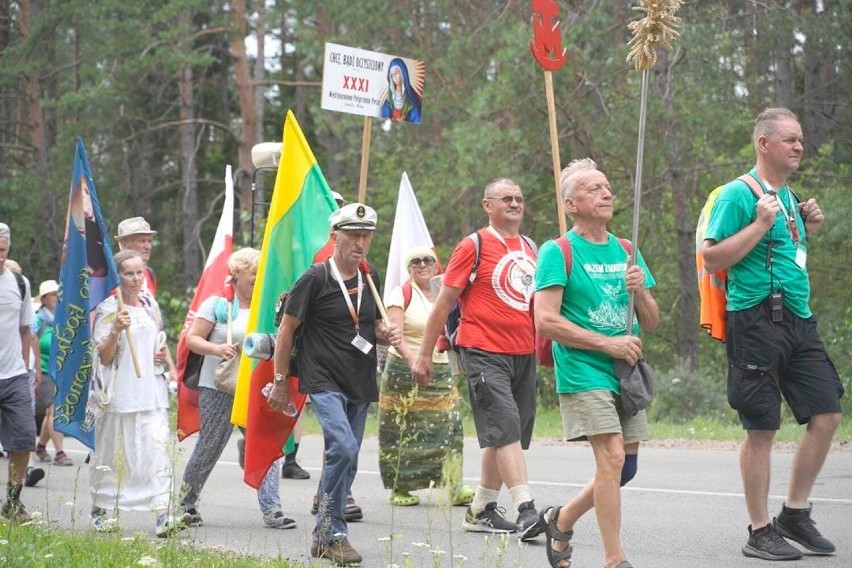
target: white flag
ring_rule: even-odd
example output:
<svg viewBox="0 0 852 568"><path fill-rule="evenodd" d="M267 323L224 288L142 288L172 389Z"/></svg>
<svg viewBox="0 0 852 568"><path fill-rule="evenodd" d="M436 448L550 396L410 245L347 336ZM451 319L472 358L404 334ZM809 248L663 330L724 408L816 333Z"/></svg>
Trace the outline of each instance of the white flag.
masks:
<svg viewBox="0 0 852 568"><path fill-rule="evenodd" d="M434 248L433 242L407 175L404 171L401 179L386 272L385 281L383 290L385 303L393 289L408 280L409 276L405 262L406 255L410 249L419 246Z"/></svg>

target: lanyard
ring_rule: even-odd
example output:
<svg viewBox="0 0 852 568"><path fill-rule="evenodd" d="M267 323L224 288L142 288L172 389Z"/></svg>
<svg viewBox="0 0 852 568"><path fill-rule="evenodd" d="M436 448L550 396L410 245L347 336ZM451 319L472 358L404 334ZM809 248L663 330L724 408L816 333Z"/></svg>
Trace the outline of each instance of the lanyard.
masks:
<svg viewBox="0 0 852 568"><path fill-rule="evenodd" d="M334 260L332 256L329 260L329 262L333 274L337 280L346 302L355 326L356 335L359 335L359 330L360 326L359 319L359 315L362 297L362 291L363 285L361 271L357 268L357 310L353 303Z"/></svg>
<svg viewBox="0 0 852 568"><path fill-rule="evenodd" d="M489 225L486 229L497 238L509 253L516 252L511 250L503 237L493 226ZM531 258L526 251L525 239L519 235L518 237L520 241L522 255L526 257ZM513 256L510 260L526 275L528 273L519 263L517 258Z"/></svg>
<svg viewBox="0 0 852 568"><path fill-rule="evenodd" d="M796 210L791 193L788 188L788 203L790 208L789 211L781 197L780 193L774 190L771 185L764 181L764 185L770 189L766 192L772 191L780 208L788 229L791 235L791 238L794 244L798 244L800 237L798 227L796 223L795 212Z"/></svg>

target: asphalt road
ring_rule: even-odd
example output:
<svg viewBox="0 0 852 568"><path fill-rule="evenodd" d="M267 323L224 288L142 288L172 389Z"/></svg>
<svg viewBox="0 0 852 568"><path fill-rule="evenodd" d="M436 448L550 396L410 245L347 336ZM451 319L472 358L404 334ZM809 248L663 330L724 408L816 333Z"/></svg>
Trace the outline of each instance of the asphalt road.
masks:
<svg viewBox="0 0 852 568"><path fill-rule="evenodd" d="M747 520L741 488L737 452L733 449L690 449L649 447L641 450L638 475L623 492L623 540L630 562L638 568L733 568L765 565L766 561L744 558L740 551L747 537ZM547 567L543 536L530 544L521 544L516 537L488 536L461 531L464 508L449 508L444 495L421 490L421 506L404 508L391 507L378 474L376 437L364 441L354 493L366 516L362 522L350 524L350 540L364 557L364 567ZM183 532L180 538L204 547L219 547L249 554L292 559L311 564L309 549L313 519L309 511L321 460L321 436L305 436L299 451L300 462L313 476L307 481L282 480L281 492L285 513L297 520L298 528L283 531L263 528L254 491L243 483L237 462L236 434L204 489L199 507L206 525ZM835 543L839 551L831 557L806 556L802 561L786 565L826 568L852 568L852 451L830 453L812 494L813 514L820 530ZM35 487L25 489L23 499L30 511L40 511L42 520L73 530L85 530L90 502L87 466L82 465L85 449L71 440L66 451L75 459L75 467L49 467L46 478ZM594 466L590 448L583 445L539 441L527 454L531 490L539 507L566 502L590 478ZM579 568L603 566L602 546L594 517L590 512L575 528L573 567ZM792 457L789 451L777 451L773 457L770 508L773 515L781 508ZM125 536L145 532L153 538L154 516L143 512L123 512L119 523ZM478 478L479 449L473 439L465 440L465 480L474 486ZM177 471L181 473L194 443L194 437L180 445ZM504 490L499 504L511 510L511 504ZM0 481L7 479L3 466Z"/></svg>

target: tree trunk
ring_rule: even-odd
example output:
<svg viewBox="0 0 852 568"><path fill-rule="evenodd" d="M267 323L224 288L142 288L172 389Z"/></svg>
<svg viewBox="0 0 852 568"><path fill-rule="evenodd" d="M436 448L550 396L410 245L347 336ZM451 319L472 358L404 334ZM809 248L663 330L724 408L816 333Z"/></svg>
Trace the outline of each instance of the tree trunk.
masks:
<svg viewBox="0 0 852 568"><path fill-rule="evenodd" d="M239 98L242 130L238 154L238 163L235 169L235 187L240 203L240 209L249 213L238 217L242 220L241 232L250 232L251 225L252 205L251 174L254 168L251 157L251 149L258 139L257 111L254 95L254 90L245 47L246 29L246 0L234 0L231 6L232 12L230 42L230 52L234 65L234 76Z"/></svg>
<svg viewBox="0 0 852 568"><path fill-rule="evenodd" d="M180 156L182 176L182 197L181 218L185 221L181 223L183 244L182 251L184 283L187 289L196 286L201 273L201 253L199 239L199 227L197 221L199 217L197 186L197 149L196 144L195 105L193 87L193 70L187 62L181 69L179 84L180 107L179 111L180 121ZM189 32L191 19L185 11L181 15L183 27ZM183 43L182 50L189 52L192 48L191 44Z"/></svg>
<svg viewBox="0 0 852 568"><path fill-rule="evenodd" d="M676 332L677 356L691 371L697 371L698 367L699 304L698 297L698 286L695 265L695 224L691 214L685 180L685 171L678 133L678 122L677 109L674 103L674 70L680 60L681 49L670 58L665 52L660 61L664 63L666 76L663 100L665 123L664 139L669 140L670 144L666 157L666 179L671 187L676 241L679 290L674 311L677 315L675 324Z"/></svg>

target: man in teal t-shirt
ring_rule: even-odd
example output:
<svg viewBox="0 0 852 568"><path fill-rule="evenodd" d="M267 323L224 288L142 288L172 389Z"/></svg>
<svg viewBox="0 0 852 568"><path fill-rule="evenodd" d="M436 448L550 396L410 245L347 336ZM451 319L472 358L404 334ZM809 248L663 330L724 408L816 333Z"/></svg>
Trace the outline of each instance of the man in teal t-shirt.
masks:
<svg viewBox="0 0 852 568"><path fill-rule="evenodd" d="M566 506L548 509L543 515L552 544L546 552L551 566L561 565L571 557L570 541L574 526L581 516L597 504L597 517L603 540L606 566L629 567L620 540L621 503L620 488L636 474L639 442L649 439L645 410L630 416L622 408L619 382L614 365L614 359L623 359L633 366L642 356L642 342L636 335L639 326L652 332L659 324L659 309L649 290L655 283L641 255L637 252L637 263L627 268L629 247L607 231L607 224L612 218L612 190L606 177L590 158L573 161L562 173L560 181L566 212L574 219L574 227L566 234L571 248L570 275L566 270L566 260L561 246L555 241L546 242L540 249L536 274L535 321L538 333L553 340L556 380L566 440L589 440L595 456L596 475ZM637 320L631 336L626 336L629 293L634 293Z"/></svg>
<svg viewBox="0 0 852 568"><path fill-rule="evenodd" d="M711 210L702 251L706 271L728 270L726 331L729 368L727 389L729 404L736 410L747 433L741 451L741 466L746 504L750 520L748 541L741 551L746 556L772 560L799 559L803 554L783 538L791 539L815 554L832 554L836 547L819 533L810 517L809 495L826 456L841 415L842 384L819 336L809 305L810 285L806 266L808 237L822 225L824 216L814 199L800 203L787 186L787 178L797 170L804 150L802 131L796 115L784 108L765 109L755 120L753 139L758 161L750 174L760 185L764 192L759 198L740 180L725 185ZM770 522L767 500L769 490L771 449L776 431L780 428L782 395L799 424L808 424L794 459L786 502L777 518Z"/></svg>

